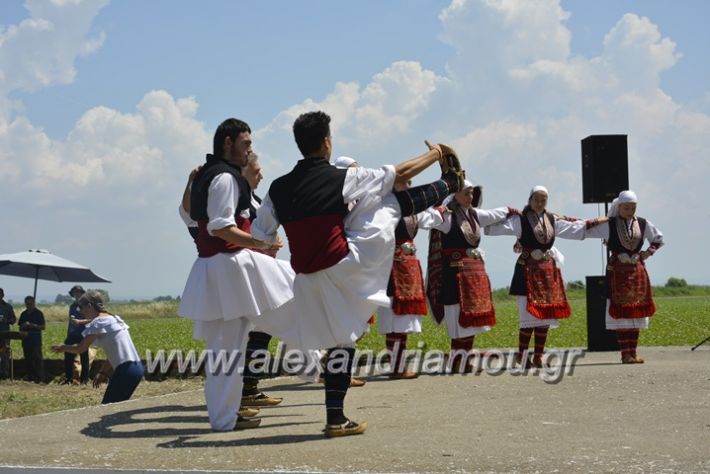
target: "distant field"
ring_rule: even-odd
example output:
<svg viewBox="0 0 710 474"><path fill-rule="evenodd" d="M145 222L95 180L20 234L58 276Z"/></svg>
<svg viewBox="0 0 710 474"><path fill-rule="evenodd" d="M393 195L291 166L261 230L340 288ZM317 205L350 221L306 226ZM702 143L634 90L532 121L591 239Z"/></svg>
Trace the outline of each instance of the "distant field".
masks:
<svg viewBox="0 0 710 474"><path fill-rule="evenodd" d="M696 295L680 296L664 296L663 288L656 290L657 314L652 318L650 329L641 333L640 345L693 345L710 335L710 293L704 288L692 290ZM203 343L192 340L192 323L176 316L177 302L117 303L109 305L111 310L120 315L129 323L133 339L140 354L144 355L147 348L153 351L177 349L187 350L204 348ZM475 345L480 348L501 347L515 347L517 343L517 307L513 299L498 289L496 296L497 325L491 332L477 337ZM573 312L572 318L562 322L561 327L550 332L547 347L586 347L586 307L583 290L568 293ZM48 322L43 338L46 358L61 358L56 354L52 354L48 348L53 344L62 342L66 333L66 306L40 306ZM410 336L410 349L422 340L429 349L448 349L449 341L444 328L436 326L430 316L424 319L423 334ZM384 338L378 334L376 327L359 342L359 348L376 350L384 349ZM17 357L21 357L22 351L19 341L13 341L13 350Z"/></svg>

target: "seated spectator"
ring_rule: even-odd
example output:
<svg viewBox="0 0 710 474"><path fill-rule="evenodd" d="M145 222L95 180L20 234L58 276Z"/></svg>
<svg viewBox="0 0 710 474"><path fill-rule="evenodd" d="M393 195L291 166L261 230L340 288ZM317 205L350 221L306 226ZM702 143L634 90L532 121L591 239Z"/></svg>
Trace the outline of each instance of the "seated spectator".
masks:
<svg viewBox="0 0 710 474"><path fill-rule="evenodd" d="M27 369L27 378L36 383L44 382L44 362L42 350L42 335L41 331L45 331L45 321L43 313L35 307L35 298L32 296L27 296L24 300L26 309L21 314L19 320L19 330L27 333L27 335L22 341L22 346Z"/></svg>
<svg viewBox="0 0 710 474"><path fill-rule="evenodd" d="M76 354L86 351L92 343L102 348L106 354L108 359L93 381L93 385L97 388L108 379L108 385L102 401L103 404L125 401L130 398L143 377L144 369L128 331L129 327L120 317L107 311L105 307L103 298L99 292L89 291L80 297L78 301L79 308L84 318L88 321L82 334L84 338L80 343L71 345L63 344L53 346L52 351L57 353L66 352Z"/></svg>
<svg viewBox="0 0 710 474"><path fill-rule="evenodd" d="M0 287L0 332L11 331L11 325L15 324L17 320L12 305L8 303L4 300L4 290ZM0 379L7 379L10 375L10 361L9 357L10 345L10 340L0 338Z"/></svg>

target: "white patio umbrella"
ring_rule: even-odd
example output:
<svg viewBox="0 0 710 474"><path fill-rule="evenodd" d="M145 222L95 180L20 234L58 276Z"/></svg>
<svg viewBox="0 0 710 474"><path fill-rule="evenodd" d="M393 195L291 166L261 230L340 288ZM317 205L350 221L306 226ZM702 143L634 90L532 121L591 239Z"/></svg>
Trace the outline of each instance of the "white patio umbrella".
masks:
<svg viewBox="0 0 710 474"><path fill-rule="evenodd" d="M38 279L60 282L111 282L96 274L86 267L55 255L46 250L30 250L26 252L0 255L0 274L20 277L31 278L35 279L33 296L36 297Z"/></svg>

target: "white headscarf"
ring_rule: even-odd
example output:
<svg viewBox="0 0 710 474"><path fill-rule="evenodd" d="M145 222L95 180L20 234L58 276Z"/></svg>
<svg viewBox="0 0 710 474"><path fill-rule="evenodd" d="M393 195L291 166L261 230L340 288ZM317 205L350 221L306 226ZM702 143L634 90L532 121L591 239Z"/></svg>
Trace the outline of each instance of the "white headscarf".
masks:
<svg viewBox="0 0 710 474"><path fill-rule="evenodd" d="M562 267L564 263L565 259L564 255L557 248L553 246L550 250L555 261L558 267ZM549 196L549 191L545 186L539 185L535 185L530 191L528 201L530 201L530 198L537 192L542 192Z"/></svg>
<svg viewBox="0 0 710 474"><path fill-rule="evenodd" d="M340 169L346 169L348 168L355 163L357 163L355 159L345 156L338 156L333 162L333 166Z"/></svg>
<svg viewBox="0 0 710 474"><path fill-rule="evenodd" d="M448 206L449 203L454 199L455 193L451 193L443 200L441 205L444 206ZM462 191L468 188L472 188L474 187L473 183L466 179L464 181L464 187L459 191Z"/></svg>
<svg viewBox="0 0 710 474"><path fill-rule="evenodd" d="M544 186L540 185L536 185L530 191L528 200L537 192L543 192L549 196L549 194L548 189Z"/></svg>
<svg viewBox="0 0 710 474"><path fill-rule="evenodd" d="M618 216L618 208L619 204L626 203L638 203L638 199L635 193L629 190L626 190L621 192L617 198L612 202L607 214L608 217L613 217Z"/></svg>

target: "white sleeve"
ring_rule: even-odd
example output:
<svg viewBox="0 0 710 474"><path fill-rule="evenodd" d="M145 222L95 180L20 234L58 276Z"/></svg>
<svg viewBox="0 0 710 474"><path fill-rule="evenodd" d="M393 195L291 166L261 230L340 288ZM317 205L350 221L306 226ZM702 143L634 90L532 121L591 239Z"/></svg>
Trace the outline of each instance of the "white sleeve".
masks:
<svg viewBox="0 0 710 474"><path fill-rule="evenodd" d="M574 221L572 221L556 218L555 221L555 237L572 240L582 240L585 238L586 230L586 221L582 219Z"/></svg>
<svg viewBox="0 0 710 474"><path fill-rule="evenodd" d="M197 222L193 220L184 208L182 204L182 202L179 206L179 214L183 221L187 227L197 227Z"/></svg>
<svg viewBox="0 0 710 474"><path fill-rule="evenodd" d="M252 222L251 229L251 233L254 238L271 244L277 239L277 231L280 225L272 202L268 193L267 193L257 211L257 218Z"/></svg>
<svg viewBox="0 0 710 474"><path fill-rule="evenodd" d="M435 228L435 226L443 224L445 219L441 212L434 208L429 208L417 214L417 225L419 229L429 230L430 229Z"/></svg>
<svg viewBox="0 0 710 474"><path fill-rule="evenodd" d="M513 215L500 223L491 225L484 227L484 231L485 235L495 236L508 235L514 236L519 239L522 235L522 227L519 215Z"/></svg>
<svg viewBox="0 0 710 474"><path fill-rule="evenodd" d="M230 173L221 173L214 178L210 184L208 191L207 210L208 220L207 229L209 234L213 235L212 231L222 229L236 224L234 216L238 205L239 189L236 179Z"/></svg>
<svg viewBox="0 0 710 474"><path fill-rule="evenodd" d="M664 245L663 236L662 232L648 220L646 220L646 228L644 234L644 238L651 244L658 248Z"/></svg>
<svg viewBox="0 0 710 474"><path fill-rule="evenodd" d="M373 169L361 167L347 168L343 189L343 193L344 203L349 203L361 199L367 195L374 194L383 197L392 191L396 174L394 166L386 165L379 169Z"/></svg>
<svg viewBox="0 0 710 474"><path fill-rule="evenodd" d="M585 238L594 238L608 240L609 238L609 226L608 222L604 222L606 223L599 224L586 230L585 233Z"/></svg>
<svg viewBox="0 0 710 474"><path fill-rule="evenodd" d="M489 210L476 209L477 216L481 227L485 227L503 222L508 216L509 211L508 207L501 207Z"/></svg>
<svg viewBox="0 0 710 474"><path fill-rule="evenodd" d="M444 233L444 234L448 234L451 229L452 225L453 217L453 212L447 212L443 214L442 222L431 226L430 229L435 229L440 231Z"/></svg>

